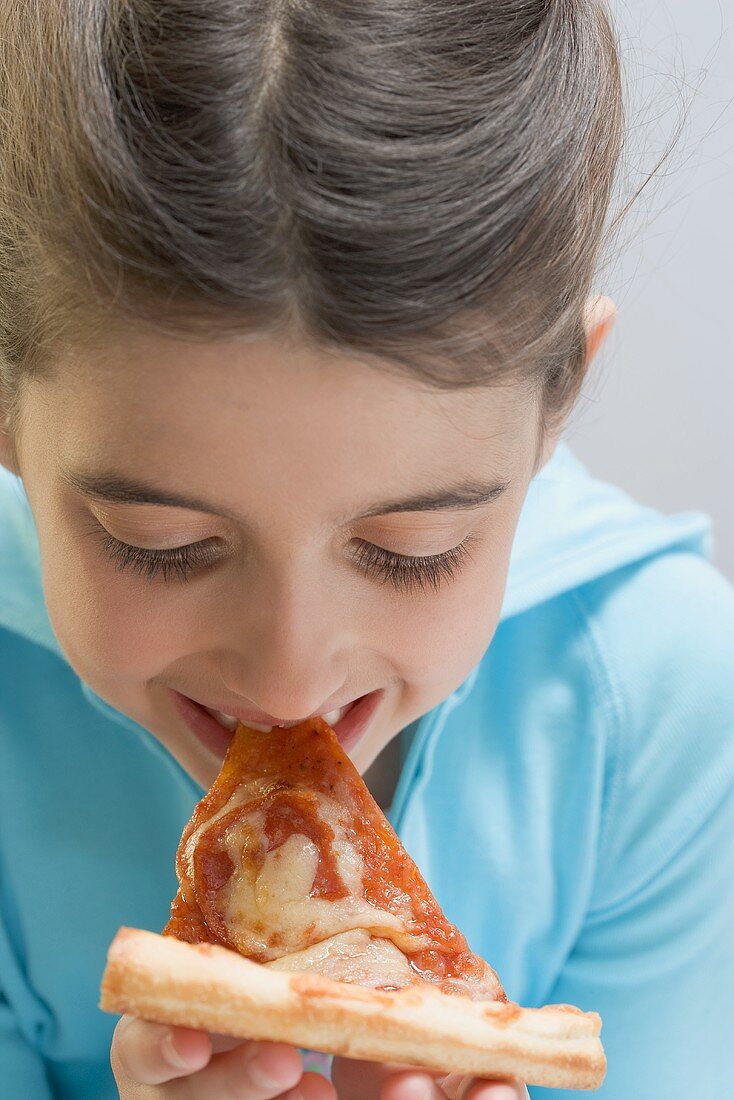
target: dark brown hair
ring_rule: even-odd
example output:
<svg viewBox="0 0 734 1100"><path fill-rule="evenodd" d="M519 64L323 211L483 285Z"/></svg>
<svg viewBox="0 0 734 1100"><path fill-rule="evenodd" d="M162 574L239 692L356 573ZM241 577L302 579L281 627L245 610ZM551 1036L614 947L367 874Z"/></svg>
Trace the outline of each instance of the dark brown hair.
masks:
<svg viewBox="0 0 734 1100"><path fill-rule="evenodd" d="M582 310L598 260L622 137L623 117L616 43L603 4L589 0L207 0L12 0L0 12L0 375L10 412L24 376L45 370L64 341L101 342L130 321L190 339L259 332L296 340L403 372L440 389L484 385L521 377L542 388L546 423L569 410L583 376Z"/></svg>

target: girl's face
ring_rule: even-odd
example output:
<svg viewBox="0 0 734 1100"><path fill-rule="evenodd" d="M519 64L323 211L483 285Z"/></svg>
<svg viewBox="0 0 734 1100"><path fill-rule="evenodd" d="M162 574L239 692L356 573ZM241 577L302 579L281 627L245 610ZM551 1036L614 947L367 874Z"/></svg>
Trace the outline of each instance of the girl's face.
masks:
<svg viewBox="0 0 734 1100"><path fill-rule="evenodd" d="M516 524L531 478L551 448L539 449L539 409L521 388L441 393L359 363L295 351L269 339L189 343L137 334L102 357L68 355L50 376L26 384L15 443L18 465L38 526L47 609L58 640L74 671L103 699L150 730L204 788L214 782L230 732L180 696L240 718L285 723L333 711L358 698L377 691L368 725L347 751L362 772L397 732L448 696L479 662L497 626Z"/></svg>

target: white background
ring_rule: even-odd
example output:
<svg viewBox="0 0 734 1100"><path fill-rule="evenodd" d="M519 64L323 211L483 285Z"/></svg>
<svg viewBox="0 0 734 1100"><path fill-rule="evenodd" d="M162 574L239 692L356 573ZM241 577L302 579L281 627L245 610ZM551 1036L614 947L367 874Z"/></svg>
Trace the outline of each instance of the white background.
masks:
<svg viewBox="0 0 734 1100"><path fill-rule="evenodd" d="M684 119L683 130L663 168L638 199L595 282L594 291L611 294L618 306L617 324L595 361L565 438L594 474L621 486L640 501L668 513L693 510L708 512L714 520L714 563L734 581L734 268L734 0L612 0L611 5L621 42L631 130L619 189L628 197L651 170Z"/></svg>

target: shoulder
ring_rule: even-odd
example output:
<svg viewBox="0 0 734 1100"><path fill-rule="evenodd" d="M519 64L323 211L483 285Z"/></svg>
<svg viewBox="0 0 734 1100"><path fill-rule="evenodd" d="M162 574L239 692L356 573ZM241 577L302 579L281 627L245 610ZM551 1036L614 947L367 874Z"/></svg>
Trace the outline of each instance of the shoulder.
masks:
<svg viewBox="0 0 734 1100"><path fill-rule="evenodd" d="M734 659L734 586L706 559L691 550L679 549L656 554L596 577L501 623L483 664L502 658L498 650L521 648L531 657L536 656L537 677L554 671L563 663L581 676L602 677L618 695L617 701L632 704L652 695L661 703L660 682L649 680L652 673L673 679L674 695L687 686L700 687L700 674L705 674L707 683L717 682L722 690L733 687L731 675Z"/></svg>
<svg viewBox="0 0 734 1100"><path fill-rule="evenodd" d="M534 698L551 692L557 697L565 683L569 706L580 713L584 699L594 714L594 724L602 723L609 752L633 748L641 736L647 742L665 730L676 737L676 754L697 738L696 727L706 722L708 742L729 735L734 721L734 587L711 563L696 553L676 549L624 566L568 591L502 623L480 667L476 689L481 697L484 686L500 675L506 684L518 683L512 706L525 710Z"/></svg>
<svg viewBox="0 0 734 1100"><path fill-rule="evenodd" d="M542 765L550 779L564 778L557 791L577 785L589 797L591 773L600 796L609 793L608 773L638 755L645 766L668 754L667 767L677 761L684 772L687 756L715 755L717 747L728 746L734 720L734 588L707 560L689 551L669 551L613 571L502 621L476 670L462 688L425 719L423 743L455 756L457 766L470 755L474 777L496 768L499 757L520 760L525 771L536 778ZM439 779L447 784L450 773L443 771Z"/></svg>
<svg viewBox="0 0 734 1100"><path fill-rule="evenodd" d="M538 795L542 787L548 830L559 841L572 835L560 822L584 822L604 871L605 864L623 861L631 878L637 864L641 878L662 852L682 843L718 813L734 813L734 588L712 564L695 552L678 550L661 553L613 571L502 622L452 726L463 718L462 746L471 746L472 775L483 782L501 759L516 788L521 779ZM535 796L532 813L537 819L539 802Z"/></svg>
<svg viewBox="0 0 734 1100"><path fill-rule="evenodd" d="M734 586L715 568L696 554L675 551L629 567L577 590L572 596L583 615L618 714L618 727L608 766L612 771L610 815L614 814L614 793L637 791L637 801L660 805L676 830L698 821L705 808L734 788Z"/></svg>
<svg viewBox="0 0 734 1100"><path fill-rule="evenodd" d="M734 826L734 587L708 562L694 553L669 553L620 571L576 591L572 597L582 613L615 704L618 720L614 738L608 745L605 810L599 850L599 870L608 887L603 905L614 904L642 889L667 866L713 837L721 838Z"/></svg>
<svg viewBox="0 0 734 1100"><path fill-rule="evenodd" d="M722 695L732 698L734 687L734 586L709 562L695 553L679 551L663 554L626 567L574 590L569 597L575 602L610 674L623 677L618 686L626 704L634 709L629 718L638 717L637 706L654 701L657 710L665 710L689 692L704 700L704 687L715 692L709 704Z"/></svg>

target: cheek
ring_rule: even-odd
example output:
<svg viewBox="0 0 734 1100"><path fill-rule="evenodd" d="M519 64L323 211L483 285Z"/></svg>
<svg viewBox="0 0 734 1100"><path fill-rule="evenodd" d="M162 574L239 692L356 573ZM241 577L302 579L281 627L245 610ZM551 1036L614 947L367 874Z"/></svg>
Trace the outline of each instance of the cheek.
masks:
<svg viewBox="0 0 734 1100"><path fill-rule="evenodd" d="M492 638L500 615L509 561L509 546L502 549L495 545L475 552L474 559L454 581L436 592L429 590L421 596L402 596L396 599L391 619L390 644L392 663L406 681L426 685L439 682L459 683L480 660Z"/></svg>
<svg viewBox="0 0 734 1100"><path fill-rule="evenodd" d="M57 531L40 531L44 592L50 620L60 645L71 665L82 678L94 683L102 678L122 682L138 682L150 678L185 651L186 639L183 629L186 618L181 612L181 596L173 589L166 592L162 585L149 584L144 579L121 573L105 561L94 539Z"/></svg>

